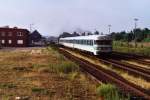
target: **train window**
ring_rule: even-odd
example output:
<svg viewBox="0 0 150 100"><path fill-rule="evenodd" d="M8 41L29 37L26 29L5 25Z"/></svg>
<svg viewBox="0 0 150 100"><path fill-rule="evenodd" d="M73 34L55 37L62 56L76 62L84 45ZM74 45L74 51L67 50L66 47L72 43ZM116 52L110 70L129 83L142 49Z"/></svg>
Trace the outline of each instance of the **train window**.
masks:
<svg viewBox="0 0 150 100"><path fill-rule="evenodd" d="M88 45L88 40L86 40L86 45Z"/></svg>
<svg viewBox="0 0 150 100"><path fill-rule="evenodd" d="M84 44L84 40L83 41L82 39L81 44Z"/></svg>
<svg viewBox="0 0 150 100"><path fill-rule="evenodd" d="M89 45L89 40L87 40L87 45Z"/></svg>
<svg viewBox="0 0 150 100"><path fill-rule="evenodd" d="M88 45L88 40L86 40L86 45Z"/></svg>
<svg viewBox="0 0 150 100"><path fill-rule="evenodd" d="M81 40L79 40L79 44L81 44Z"/></svg>
<svg viewBox="0 0 150 100"><path fill-rule="evenodd" d="M93 40L91 40L92 46L93 44Z"/></svg>
<svg viewBox="0 0 150 100"><path fill-rule="evenodd" d="M94 41L94 44L103 45L111 45L112 43L112 41L110 40L98 40Z"/></svg>
<svg viewBox="0 0 150 100"><path fill-rule="evenodd" d="M90 45L90 40L88 40L87 43L87 45Z"/></svg>
<svg viewBox="0 0 150 100"><path fill-rule="evenodd" d="M86 45L86 40L84 40L84 45Z"/></svg>
<svg viewBox="0 0 150 100"><path fill-rule="evenodd" d="M83 44L85 45L85 40L83 40Z"/></svg>
<svg viewBox="0 0 150 100"><path fill-rule="evenodd" d="M91 40L88 42L90 42L89 45L91 45Z"/></svg>
<svg viewBox="0 0 150 100"><path fill-rule="evenodd" d="M85 45L87 45L87 40L85 40Z"/></svg>
<svg viewBox="0 0 150 100"><path fill-rule="evenodd" d="M93 45L93 41L91 39L90 41L90 45Z"/></svg>

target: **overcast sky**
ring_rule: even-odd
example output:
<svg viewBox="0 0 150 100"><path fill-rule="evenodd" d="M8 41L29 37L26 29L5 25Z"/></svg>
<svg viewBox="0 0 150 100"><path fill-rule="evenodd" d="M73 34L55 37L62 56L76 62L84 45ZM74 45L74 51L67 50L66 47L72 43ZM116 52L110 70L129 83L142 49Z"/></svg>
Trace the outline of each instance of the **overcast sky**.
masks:
<svg viewBox="0 0 150 100"><path fill-rule="evenodd" d="M3 26L8 25L11 27L17 26L19 27L28 28L29 30L29 25L33 23L33 28L38 30L44 35L58 36L61 32L66 31L70 32L78 30L94 31L95 29L101 32L108 33L108 24L112 25L111 31L116 31L114 32L125 30L129 30L133 29L134 25L134 18L138 18L139 19L138 23L138 27L142 28L146 27L150 28L150 0L0 0L0 26Z"/></svg>

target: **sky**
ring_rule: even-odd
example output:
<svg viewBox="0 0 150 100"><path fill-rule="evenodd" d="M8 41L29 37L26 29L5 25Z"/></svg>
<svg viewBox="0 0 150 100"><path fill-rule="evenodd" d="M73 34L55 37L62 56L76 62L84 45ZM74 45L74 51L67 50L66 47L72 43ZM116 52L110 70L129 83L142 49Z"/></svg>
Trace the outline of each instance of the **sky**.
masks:
<svg viewBox="0 0 150 100"><path fill-rule="evenodd" d="M18 27L30 29L30 24L32 24L32 30L37 29L42 35L49 36L57 36L63 32L66 31L66 32L81 31L92 31L98 30L99 32L103 32L104 34L108 34L108 24L112 25L111 30L111 32L129 31L133 29L134 27L134 18L138 18L139 19L138 24L137 24L139 28L146 28L144 27L150 28L150 9L149 11L150 4L150 0L0 0L0 26L4 26L8 25L11 27L17 26Z"/></svg>

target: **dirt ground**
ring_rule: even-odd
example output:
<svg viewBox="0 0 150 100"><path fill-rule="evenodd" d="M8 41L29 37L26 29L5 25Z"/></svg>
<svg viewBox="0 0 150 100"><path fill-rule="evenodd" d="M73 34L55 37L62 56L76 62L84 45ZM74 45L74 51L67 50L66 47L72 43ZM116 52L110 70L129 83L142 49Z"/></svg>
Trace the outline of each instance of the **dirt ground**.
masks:
<svg viewBox="0 0 150 100"><path fill-rule="evenodd" d="M54 64L59 62L58 55L60 54L58 54L52 50L49 50L49 51L45 48L6 48L0 50L0 100L96 100L97 96L96 95L96 87L97 83L93 81L86 77L86 75L81 72L77 72L72 74L54 73L49 70L49 65L53 63ZM73 79L72 76L77 76Z"/></svg>

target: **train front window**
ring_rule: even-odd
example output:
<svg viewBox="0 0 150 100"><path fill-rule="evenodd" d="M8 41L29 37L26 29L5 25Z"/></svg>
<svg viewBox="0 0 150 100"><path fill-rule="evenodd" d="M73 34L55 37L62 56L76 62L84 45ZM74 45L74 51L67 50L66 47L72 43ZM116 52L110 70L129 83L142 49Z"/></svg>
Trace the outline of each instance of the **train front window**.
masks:
<svg viewBox="0 0 150 100"><path fill-rule="evenodd" d="M110 40L97 40L93 42L95 43L93 44L100 45L112 45L112 41Z"/></svg>

